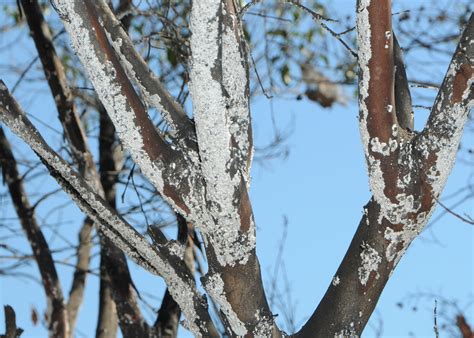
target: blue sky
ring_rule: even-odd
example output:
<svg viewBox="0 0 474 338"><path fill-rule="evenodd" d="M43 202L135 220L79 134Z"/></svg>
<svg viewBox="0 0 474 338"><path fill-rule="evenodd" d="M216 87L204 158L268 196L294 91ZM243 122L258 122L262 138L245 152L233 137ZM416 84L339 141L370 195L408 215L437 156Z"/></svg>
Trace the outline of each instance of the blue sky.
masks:
<svg viewBox="0 0 474 338"><path fill-rule="evenodd" d="M257 226L257 246L265 284L269 285L283 229L283 216L288 218L288 233L283 256L291 297L295 303L294 314L297 326L302 325L314 310L327 288L351 240L362 214L362 207L369 200L370 195L358 127L356 102L325 109L305 100L300 102L273 99L274 116L281 129L293 122L294 131L288 141L290 152L288 159L274 161L267 167L253 165L251 195ZM364 333L363 337L373 337L381 319L383 323L383 337L391 337L433 337L433 314L434 300L444 298L457 301L461 307L473 300L474 233L473 227L447 215L416 239L404 256L384 290L373 316ZM25 337L47 337L47 332L40 326L32 326L30 318L31 305L41 311L45 308L43 291L40 285L32 281L1 277L0 282L0 303L13 305L17 313L18 324L26 330ZM19 90L17 96L26 111L43 116L50 126L57 127L54 106L45 87L38 87L35 92ZM98 292L98 279L94 276L89 276L85 302L78 321L79 332L86 337L92 337L95 330ZM252 109L256 141L262 143L271 137L270 102L263 97L253 102ZM40 217L46 222L55 222L66 218L76 221L61 225L61 233L74 243L82 216L74 206L69 205L62 214L43 212ZM158 299L151 303L158 304L163 292L163 282L131 264L138 288L153 292ZM457 162L443 195L447 196L466 184L474 172L474 168ZM19 66L34 57L35 51L31 43L27 40L3 53L2 57L16 58ZM69 291L72 268L58 264L64 293ZM443 62L433 64L431 77L439 82L447 67L449 56ZM50 178L27 188L35 199L34 193L42 189L51 189L55 184ZM339 0L332 3L333 8L351 13L355 2ZM472 199L455 210L460 213L474 214ZM411 8L421 1L396 1L393 8ZM37 125L51 143L57 143L61 137ZM1 216L10 215L9 203L4 197L0 202ZM12 136L11 140L16 150L25 153L29 151L19 140ZM416 304L417 311L413 311L415 296L423 293L434 294ZM61 239L49 230L44 230L52 243L61 243ZM427 111L416 111L418 126L427 118ZM473 307L468 307L465 313L469 322L474 323ZM463 143L473 145L473 134L464 134ZM65 203L65 194L52 198L51 203ZM5 77L5 83L11 87L17 77ZM414 301L401 309L397 304L408 299ZM27 245L23 239L19 238L8 244ZM0 316L0 332L4 332L3 312ZM191 336L182 330L180 337ZM4 45L7 38L1 37L0 44ZM443 210L439 206L433 218ZM411 75L418 75L414 69ZM291 311L289 303L285 307Z"/></svg>

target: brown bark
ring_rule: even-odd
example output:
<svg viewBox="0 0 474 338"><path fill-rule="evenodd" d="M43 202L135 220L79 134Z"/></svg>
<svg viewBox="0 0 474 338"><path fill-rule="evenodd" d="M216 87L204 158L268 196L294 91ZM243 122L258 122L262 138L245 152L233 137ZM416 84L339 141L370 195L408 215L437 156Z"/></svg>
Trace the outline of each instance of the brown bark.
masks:
<svg viewBox="0 0 474 338"><path fill-rule="evenodd" d="M442 117L445 110L449 112L456 97L452 90L457 80L463 89L462 100L458 105L459 119L465 119L473 102L473 91L467 92L467 87L473 74L466 76L465 65L469 63L472 70L474 57L474 45L470 42L474 34L474 16L471 16L457 47L425 130L420 134L402 133L397 140L406 144L387 156L381 156L368 150L370 156L379 160L385 185L384 194L391 201L387 204L380 195L375 195L364 209L364 215L347 252L335 276L335 282L331 283L325 295L310 319L295 336L300 337L327 337L336 335L351 336L360 336L392 272L412 241L422 229L435 205L434 195L440 194L439 187L436 191L434 185L444 184L443 177L447 177L456 153L456 147L449 142L462 132L462 126L453 127L454 122ZM373 62L369 62L370 79L369 84L369 99L367 100L369 137L384 138L388 128L397 123L393 116L383 117L377 116L388 112L380 104L393 102L390 88L381 83L390 80L393 67L382 68L382 60L390 65L390 58L385 54L384 48L374 35L384 36L383 32L388 29L380 19L386 11L385 7L390 1L372 1L369 10L371 28L372 56ZM437 156L447 149L452 158L449 165L438 167L435 175L429 173L435 165ZM361 279L361 272L367 252L372 253L376 259L375 268L364 272L364 283ZM401 196L412 196L414 208L403 209L396 198L397 194ZM401 110L409 114L407 95L401 89L394 94L403 95L399 100L407 104ZM408 172L411 178L406 186L398 184ZM439 137L438 133L443 135L441 141L432 143ZM370 99L370 95L378 96L378 99ZM371 164L369 160L369 176L371 169ZM387 207L395 208L387 212ZM427 155L426 150L433 152Z"/></svg>
<svg viewBox="0 0 474 338"><path fill-rule="evenodd" d="M22 329L17 327L16 320L16 315L14 310L11 306L7 305L4 306L5 320L5 334L0 335L0 338L15 338L20 337L23 331Z"/></svg>
<svg viewBox="0 0 474 338"><path fill-rule="evenodd" d="M2 128L0 128L0 159L2 170L3 180L7 183L11 198L22 227L28 239L40 273L44 290L49 303L51 307L48 321L48 328L53 337L69 337L69 330L68 319L61 286L50 250L47 242L38 224L32 207L29 202L28 197L23 185L11 147L4 133Z"/></svg>
<svg viewBox="0 0 474 338"><path fill-rule="evenodd" d="M111 288L110 295L114 302L114 311L118 317L118 323L124 337L148 337L151 333L147 324L141 314L137 301L135 289L129 272L126 259L124 253L120 250L109 240L101 235L101 290L104 288ZM103 187L106 200L114 209L116 205L116 182L117 174L120 170L120 164L116 154L120 151L115 139L115 128L106 113L105 109L99 104L100 122L99 149L101 183ZM112 308L108 311L112 312Z"/></svg>
<svg viewBox="0 0 474 338"><path fill-rule="evenodd" d="M73 100L73 96L68 85L63 65L56 52L52 39L51 32L44 18L37 0L22 0L21 5L26 18L50 89L56 105L59 119L62 123L65 135L71 149L71 153L80 173L100 191L98 176L93 159L88 147L86 136L84 131ZM90 256L92 229L92 223L90 219L85 219L79 234L79 244L77 250L77 258L75 271L67 305L70 331L74 330L80 306L82 303Z"/></svg>
<svg viewBox="0 0 474 338"><path fill-rule="evenodd" d="M164 295L161 306L158 312L158 316L154 324L158 337L169 338L173 338L177 337L181 312L179 306L173 298L167 288ZM188 226L186 220L181 215L176 214L178 226L178 236L176 240L186 246L184 254L184 260L187 267L192 274L194 274L194 262L193 247L194 245L192 240L188 234Z"/></svg>
<svg viewBox="0 0 474 338"><path fill-rule="evenodd" d="M474 331L473 331L463 315L458 315L456 318L456 324L463 338L474 338Z"/></svg>

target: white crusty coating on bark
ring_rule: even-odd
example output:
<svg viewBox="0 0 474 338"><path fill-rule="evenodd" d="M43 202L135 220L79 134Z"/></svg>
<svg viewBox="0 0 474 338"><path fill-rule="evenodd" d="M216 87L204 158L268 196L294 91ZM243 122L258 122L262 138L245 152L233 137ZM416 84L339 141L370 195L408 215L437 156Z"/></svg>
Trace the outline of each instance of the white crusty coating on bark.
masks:
<svg viewBox="0 0 474 338"><path fill-rule="evenodd" d="M369 85L370 79L369 62L372 56L371 45L371 32L369 20L369 15L367 7L370 5L370 0L360 0L357 16L357 32L358 52L359 80L359 108L360 112L359 121L359 125L364 151L367 158L369 154L369 146L370 136L367 128L368 108L366 104L366 100L369 95ZM370 179L370 166L369 168L369 181Z"/></svg>
<svg viewBox="0 0 474 338"><path fill-rule="evenodd" d="M0 110L2 120L15 134L21 138L37 153L39 157L58 173L63 180L59 182L64 190L69 194L79 207L83 211L94 221L94 225L118 247L126 253L133 261L147 270L163 277L166 283L173 286L173 295L186 316L186 322L190 330L195 334L199 334L199 329L195 323L197 317L192 298L197 292L193 287L181 279L167 261L163 260L145 238L138 233L107 205L95 192L67 163L48 147L35 128L24 123L26 116L13 116L8 106Z"/></svg>
<svg viewBox="0 0 474 338"><path fill-rule="evenodd" d="M368 244L364 243L362 247L363 250L360 255L361 259L361 265L358 269L359 280L362 285L366 285L369 279L371 272L376 272L376 278L379 278L378 267L382 260L380 256L377 251Z"/></svg>
<svg viewBox="0 0 474 338"><path fill-rule="evenodd" d="M222 279L219 274L214 274L209 276L204 285L206 290L219 307L224 314L230 326L233 333L239 336L243 336L248 333L244 323L238 318L237 314L233 311L232 306L228 301L224 289L224 283Z"/></svg>
<svg viewBox="0 0 474 338"><path fill-rule="evenodd" d="M470 78L467 83L466 89L462 94L461 102L452 104L452 83L439 93L435 107L436 113L431 130L426 128L415 144L416 153L422 155L423 160L428 160L429 155L435 155L435 164L427 172L427 182L432 188L431 194L437 199L441 193L454 164L461 137L473 100L467 101L474 79ZM429 210L417 214L416 220L398 218L390 219L394 223L403 223L403 229L397 232L390 228L385 229L384 237L389 242L386 252L386 257L389 262L393 261L395 267L410 244L422 230L428 221L435 208L434 202ZM414 200L412 195L401 194L396 196L401 202L397 213L417 212L420 207L420 203ZM411 169L416 168L414 161L417 161L413 156L402 156L398 163ZM397 181L397 187L402 188L410 185L413 176L409 173ZM453 61L445 77L452 80L456 74L456 70L459 64ZM409 155L413 153L411 143L403 149Z"/></svg>
<svg viewBox="0 0 474 338"><path fill-rule="evenodd" d="M262 337L271 337L272 335L274 323L273 317L265 315L258 311L255 315L256 321L257 319L257 324L254 329L253 331L254 337L258 338Z"/></svg>
<svg viewBox="0 0 474 338"><path fill-rule="evenodd" d="M242 178L248 179L244 169L238 165L240 159L245 157L249 146L241 142L245 138L240 134L249 124L248 105L245 95L246 74L238 48L238 44L233 32L223 32L223 39L219 38L219 12L222 2L215 0L202 0L193 2L190 24L191 32L191 65L189 86L192 99L200 155L202 162L202 173L206 183L206 198L212 219L210 223L204 224L202 219L198 221L214 248L217 258L221 265L233 265L237 263L245 263L255 246L254 225L252 221L249 230L244 235L240 231L241 222L238 210L240 196L238 193ZM234 138L238 145L232 145L232 134L240 140ZM221 73L220 60L223 68Z"/></svg>
<svg viewBox="0 0 474 338"><path fill-rule="evenodd" d="M133 66L129 61L126 54L125 56L121 50L123 40L119 37L114 38L106 29L105 31L107 35L108 39L119 57L121 63L129 78L133 79L140 89L142 95L144 99L148 106L154 107L159 111L160 111L163 117L170 127L170 135L174 136L176 132L177 128L171 116L170 112L165 109L164 108L161 103L161 98L156 94L151 94L147 88L139 81L135 70ZM154 74L150 75L154 78L155 76Z"/></svg>
<svg viewBox="0 0 474 338"><path fill-rule="evenodd" d="M153 161L148 155L144 148L144 142L141 128L135 120L135 113L127 102L127 98L122 93L122 89L115 77L115 70L111 62L102 62L96 54L94 45L89 36L91 28L86 26L81 16L75 9L75 2L71 0L57 1L57 7L59 11L68 15L67 20L64 20L65 27L71 39L72 45L83 65L97 93L108 113L116 129L120 139L125 148L129 151L133 159L139 166L142 172L169 203L183 214L187 214L163 193L164 184L161 170L160 169L159 160Z"/></svg>

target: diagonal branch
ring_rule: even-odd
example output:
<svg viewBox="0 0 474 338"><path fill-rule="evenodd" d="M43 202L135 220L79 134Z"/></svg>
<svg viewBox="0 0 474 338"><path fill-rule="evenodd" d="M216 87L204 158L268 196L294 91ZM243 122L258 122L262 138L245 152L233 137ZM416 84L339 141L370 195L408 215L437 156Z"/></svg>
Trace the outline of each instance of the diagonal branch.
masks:
<svg viewBox="0 0 474 338"><path fill-rule="evenodd" d="M28 239L42 279L42 283L49 305L48 329L53 337L69 337L69 331L68 318L61 286L52 255L46 240L36 220L36 218L23 185L23 182L17 168L17 164L10 145L4 133L3 128L0 127L0 161L4 182L8 183L8 188L17 214L23 229Z"/></svg>
<svg viewBox="0 0 474 338"><path fill-rule="evenodd" d="M87 143L86 137L78 116L71 91L67 85L66 75L62 64L56 53L48 25L45 21L38 2L33 0L23 0L22 5L25 14L53 97L54 97L60 120L63 126L73 157L78 165L79 173L91 183L101 195L107 192L103 188ZM79 245L77 251L77 264L67 306L69 317L70 331L74 328L79 308L82 302L85 284L86 271L89 263L92 223L87 218L80 231L79 238ZM117 319L116 308L112 294L119 294L130 297L125 300L119 299L120 304L135 304L136 300L131 293L113 292L106 276L102 276L100 283L100 307L97 333L98 337L115 335L117 327ZM101 266L104 261L108 262L107 268L101 268L101 275L107 275L107 271L121 271L124 275L128 273L124 254L103 237L101 252L105 251L109 252L101 262ZM133 313L126 313L131 318L136 318L136 322L142 322L139 307L133 307ZM130 278L117 278L120 282L125 284ZM123 312L119 307L119 316Z"/></svg>
<svg viewBox="0 0 474 338"><path fill-rule="evenodd" d="M471 14L461 37L435 101L426 125L416 144L416 148L426 160L425 170L427 174L427 183L431 183L434 189L433 194L437 199L445 183L453 165L465 123L474 103L474 14Z"/></svg>
<svg viewBox="0 0 474 338"><path fill-rule="evenodd" d="M56 52L49 27L43 16L40 6L36 0L22 0L21 5L26 18L49 86L54 99L60 120L74 160L77 165L79 172L99 193L103 193L92 154L89 149L87 139L78 115L71 91L67 84L67 80L64 68L61 61ZM77 250L77 261L69 296L67 307L70 332L74 330L80 305L82 304L91 248L92 223L90 219L86 219L81 227L79 235L79 244Z"/></svg>
<svg viewBox="0 0 474 338"><path fill-rule="evenodd" d="M120 60L108 39L107 33L97 17L94 7L91 2L81 2L69 0L56 1L59 12L68 14L62 16L66 28L71 38L73 47L82 62L97 93L113 122L124 147L128 150L144 174L168 202L183 215L188 215L190 210L189 204L195 201L183 201L184 196L190 196L194 188L196 177L195 168L189 164L188 158L179 150L165 141L149 118L146 110L121 64Z"/></svg>
<svg viewBox="0 0 474 338"><path fill-rule="evenodd" d="M148 66L142 57L136 50L131 40L123 26L118 20L104 1L94 1L94 11L102 22L114 49L120 57L120 61L129 76L140 88L142 94L147 104L154 107L160 111L172 130L172 135L178 142L182 142L181 146L188 152L197 152L197 147L195 131L193 122L188 118L184 110L179 103L175 101L171 94L167 91L159 80Z"/></svg>
<svg viewBox="0 0 474 338"><path fill-rule="evenodd" d="M37 154L49 170L51 174L84 212L93 220L95 225L102 234L107 237L130 257L133 261L147 270L163 277L167 285L174 285L170 289L174 298L180 306L186 318L186 323L191 331L196 334L207 332L206 326L211 322L207 310L206 302L195 288L193 276L189 273L179 257L168 251L159 252L153 247L94 191L67 163L48 146L36 129L27 118L17 103L9 93L4 83L0 81L0 118L10 129L27 143Z"/></svg>

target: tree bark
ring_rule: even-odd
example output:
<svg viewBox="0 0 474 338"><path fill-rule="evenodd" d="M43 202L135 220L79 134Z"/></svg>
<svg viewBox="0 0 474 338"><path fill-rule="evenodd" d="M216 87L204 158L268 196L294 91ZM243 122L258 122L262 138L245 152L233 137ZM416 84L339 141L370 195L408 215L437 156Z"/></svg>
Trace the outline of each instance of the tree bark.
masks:
<svg viewBox="0 0 474 338"><path fill-rule="evenodd" d="M16 161L13 155L11 147L4 133L2 128L0 128L0 160L3 177L3 181L7 183L11 198L22 227L28 239L40 273L44 290L48 303L48 311L47 315L48 327L52 336L68 338L70 333L68 322L68 318L61 286L53 259L47 242L36 220L34 210L30 204L20 175L18 171Z"/></svg>

